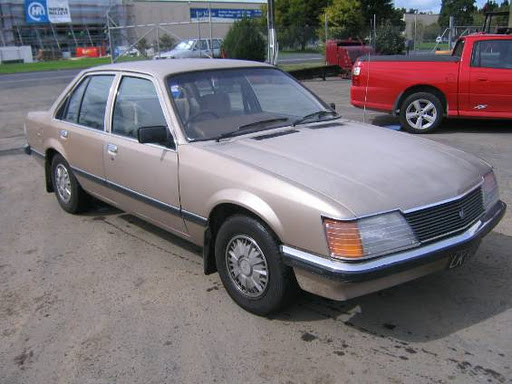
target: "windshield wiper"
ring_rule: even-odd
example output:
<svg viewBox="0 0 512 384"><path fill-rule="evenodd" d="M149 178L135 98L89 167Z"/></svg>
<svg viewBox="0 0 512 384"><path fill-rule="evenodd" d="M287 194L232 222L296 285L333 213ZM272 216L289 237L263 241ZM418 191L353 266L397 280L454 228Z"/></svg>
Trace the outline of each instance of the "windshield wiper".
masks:
<svg viewBox="0 0 512 384"><path fill-rule="evenodd" d="M268 119L257 121L239 126L238 128L233 131L223 133L215 138L217 142L221 139L235 136L243 134L255 132L260 131L256 129L251 130L248 128L253 128L258 126L276 122L283 122L288 120L288 118L271 118L273 119ZM269 127L268 129L278 128L276 127Z"/></svg>
<svg viewBox="0 0 512 384"><path fill-rule="evenodd" d="M292 123L292 126L295 126L313 118L317 117L317 121L324 116L329 115L335 116L333 117L335 118L340 117L335 111L327 110L321 110L306 115L296 120Z"/></svg>

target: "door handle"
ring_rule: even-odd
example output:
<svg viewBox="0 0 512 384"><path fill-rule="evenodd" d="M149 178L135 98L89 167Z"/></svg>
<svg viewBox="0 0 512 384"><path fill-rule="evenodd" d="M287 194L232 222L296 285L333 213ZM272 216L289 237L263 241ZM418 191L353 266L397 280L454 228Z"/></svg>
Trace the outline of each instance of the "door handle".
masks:
<svg viewBox="0 0 512 384"><path fill-rule="evenodd" d="M116 145L112 144L107 144L107 152L111 155L115 156L116 155L118 151L118 147Z"/></svg>
<svg viewBox="0 0 512 384"><path fill-rule="evenodd" d="M60 137L63 139L67 139L68 137L68 131L64 129L62 130L60 130Z"/></svg>
<svg viewBox="0 0 512 384"><path fill-rule="evenodd" d="M489 79L485 77L478 77L477 80L483 82L487 81Z"/></svg>

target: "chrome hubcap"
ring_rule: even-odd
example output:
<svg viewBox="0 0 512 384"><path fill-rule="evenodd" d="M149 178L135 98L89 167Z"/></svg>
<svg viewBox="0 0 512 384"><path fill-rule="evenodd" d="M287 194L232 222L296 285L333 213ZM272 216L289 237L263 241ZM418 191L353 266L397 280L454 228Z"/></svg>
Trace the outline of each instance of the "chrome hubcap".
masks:
<svg viewBox="0 0 512 384"><path fill-rule="evenodd" d="M413 102L407 107L406 112L406 119L410 126L421 130L430 128L436 121L438 112L435 106L431 101L424 99L418 99Z"/></svg>
<svg viewBox="0 0 512 384"><path fill-rule="evenodd" d="M247 297L255 298L260 296L265 292L268 282L269 273L266 259L263 253L257 244L252 238L242 235L237 235L230 240L226 248L225 259L229 277L240 292Z"/></svg>
<svg viewBox="0 0 512 384"><path fill-rule="evenodd" d="M57 191L60 199L65 203L69 203L71 196L71 184L69 174L65 166L61 164L58 164L55 170L55 179Z"/></svg>

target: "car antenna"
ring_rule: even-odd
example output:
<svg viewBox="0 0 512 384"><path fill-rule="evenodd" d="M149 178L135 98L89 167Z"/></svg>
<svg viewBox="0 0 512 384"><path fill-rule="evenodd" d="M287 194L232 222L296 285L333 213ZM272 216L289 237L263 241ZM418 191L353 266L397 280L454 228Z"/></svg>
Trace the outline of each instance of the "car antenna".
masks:
<svg viewBox="0 0 512 384"><path fill-rule="evenodd" d="M368 52L368 62L367 79L365 89L365 94L363 108L363 123L366 123L366 108L368 89L369 85L370 71L371 55L371 51L369 49Z"/></svg>

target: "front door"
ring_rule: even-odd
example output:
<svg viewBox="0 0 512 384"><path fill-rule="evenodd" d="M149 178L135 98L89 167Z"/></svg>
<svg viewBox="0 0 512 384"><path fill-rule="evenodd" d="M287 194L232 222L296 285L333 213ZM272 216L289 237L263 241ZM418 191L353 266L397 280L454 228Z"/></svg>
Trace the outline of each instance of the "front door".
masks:
<svg viewBox="0 0 512 384"><path fill-rule="evenodd" d="M500 118L512 118L512 40L483 40L475 43L471 60L469 84L469 108L473 116Z"/></svg>
<svg viewBox="0 0 512 384"><path fill-rule="evenodd" d="M178 183L178 155L173 145L166 145L142 144L138 142L137 131L139 127L160 126L168 127L154 83L150 78L129 75L121 78L113 105L111 124L111 134L104 149L104 160L107 184L116 194L116 201L122 209L139 215L153 223L180 234L186 234L185 226L181 216Z"/></svg>

